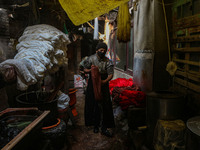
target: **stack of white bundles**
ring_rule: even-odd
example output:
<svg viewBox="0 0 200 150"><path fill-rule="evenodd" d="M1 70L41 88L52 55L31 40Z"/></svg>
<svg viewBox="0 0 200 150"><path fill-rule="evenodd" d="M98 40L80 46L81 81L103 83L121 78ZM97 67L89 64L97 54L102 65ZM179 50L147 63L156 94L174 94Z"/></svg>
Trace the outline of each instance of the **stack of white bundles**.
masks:
<svg viewBox="0 0 200 150"><path fill-rule="evenodd" d="M41 25L36 25L27 27L24 31L23 35L18 39L19 43L16 47L18 52L14 58L15 59L10 59L5 61L0 64L1 72L4 73L6 69L10 67L10 66L14 66L17 73L17 86L19 90L27 90L28 86L36 83L44 78L45 74L49 73L53 73L57 71L60 66L67 65L68 61L66 51L67 53L67 46L70 42L68 36L59 30L52 26L44 24L39 24Z"/></svg>

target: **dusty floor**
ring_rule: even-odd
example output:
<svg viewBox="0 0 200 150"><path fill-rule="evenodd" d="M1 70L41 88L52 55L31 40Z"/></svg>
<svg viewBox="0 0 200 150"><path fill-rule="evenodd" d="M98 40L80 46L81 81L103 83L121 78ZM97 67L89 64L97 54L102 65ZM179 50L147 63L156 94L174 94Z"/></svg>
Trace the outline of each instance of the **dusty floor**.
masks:
<svg viewBox="0 0 200 150"><path fill-rule="evenodd" d="M113 131L115 135L111 138L105 136L100 133L93 133L93 127L86 127L84 124L84 103L85 95L82 88L77 90L76 95L77 102L75 106L78 113L79 114L75 117L76 123L76 127L73 126L70 121L67 125L67 144L65 148L62 150L131 150L130 147L127 134L127 129L126 125L122 128L116 121L116 127Z"/></svg>

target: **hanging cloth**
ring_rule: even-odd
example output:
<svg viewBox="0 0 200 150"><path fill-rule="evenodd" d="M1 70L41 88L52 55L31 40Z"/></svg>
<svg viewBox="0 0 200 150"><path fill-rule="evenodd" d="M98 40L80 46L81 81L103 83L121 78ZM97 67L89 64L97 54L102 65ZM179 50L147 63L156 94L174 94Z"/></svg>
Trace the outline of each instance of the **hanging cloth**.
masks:
<svg viewBox="0 0 200 150"><path fill-rule="evenodd" d="M94 40L98 40L99 39L98 36L98 18L96 17L94 21L94 34L93 38Z"/></svg>
<svg viewBox="0 0 200 150"><path fill-rule="evenodd" d="M117 35L117 40L120 42L126 42L130 41L131 25L130 19L131 17L129 13L128 3L126 3L122 4L119 8L118 17L118 21L117 28L118 26Z"/></svg>
<svg viewBox="0 0 200 150"><path fill-rule="evenodd" d="M85 1L79 0L59 0L60 3L63 8L72 22L75 24L73 25L79 25L91 20L92 20L97 17L106 13L115 8L119 6L123 3L130 1L128 0L83 0Z"/></svg>

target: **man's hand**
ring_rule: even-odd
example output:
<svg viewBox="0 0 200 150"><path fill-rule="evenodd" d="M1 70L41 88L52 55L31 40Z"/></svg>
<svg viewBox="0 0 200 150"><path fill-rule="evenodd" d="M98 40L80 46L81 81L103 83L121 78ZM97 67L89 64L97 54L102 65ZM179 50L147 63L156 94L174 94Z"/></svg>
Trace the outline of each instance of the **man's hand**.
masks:
<svg viewBox="0 0 200 150"><path fill-rule="evenodd" d="M84 73L88 74L89 73L91 72L91 69L84 69Z"/></svg>
<svg viewBox="0 0 200 150"><path fill-rule="evenodd" d="M103 85L107 83L107 81L105 80L101 80L101 85Z"/></svg>
<svg viewBox="0 0 200 150"><path fill-rule="evenodd" d="M86 74L91 72L91 69L86 69L85 67L84 71ZM92 65L91 64L91 68L96 66Z"/></svg>
<svg viewBox="0 0 200 150"><path fill-rule="evenodd" d="M101 80L101 84L103 85L110 81L113 77L113 74L109 74L111 75L108 75L107 79L103 80Z"/></svg>
<svg viewBox="0 0 200 150"><path fill-rule="evenodd" d="M11 82L15 80L16 80L16 73L14 67L9 67L11 68L7 68L5 72L4 79L6 82Z"/></svg>

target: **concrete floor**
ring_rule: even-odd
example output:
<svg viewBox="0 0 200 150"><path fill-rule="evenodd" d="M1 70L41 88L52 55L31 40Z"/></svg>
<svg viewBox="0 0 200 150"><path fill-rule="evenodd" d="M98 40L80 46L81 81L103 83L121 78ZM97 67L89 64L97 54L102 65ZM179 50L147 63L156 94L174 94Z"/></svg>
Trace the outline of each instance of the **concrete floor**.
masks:
<svg viewBox="0 0 200 150"><path fill-rule="evenodd" d="M116 129L112 130L114 132L114 136L111 138L105 136L100 133L93 133L93 127L86 127L84 124L84 109L85 95L82 88L77 90L76 95L77 102L75 106L78 113L78 114L75 118L76 123L76 127L73 126L70 121L68 122L67 127L67 144L65 148L62 150L130 150L129 142L127 134L128 129L126 124L122 125L120 125L120 123L115 121L116 125Z"/></svg>

